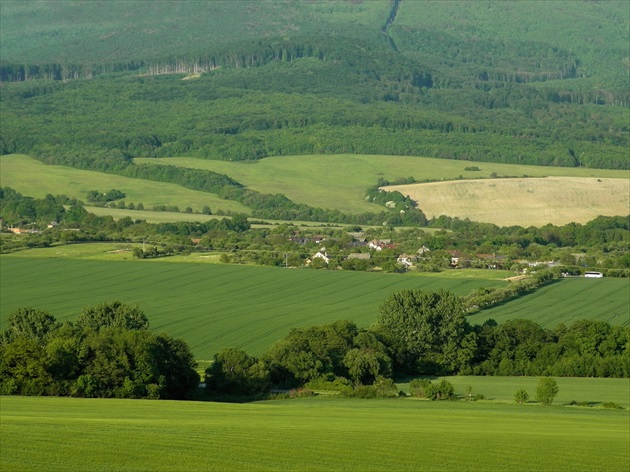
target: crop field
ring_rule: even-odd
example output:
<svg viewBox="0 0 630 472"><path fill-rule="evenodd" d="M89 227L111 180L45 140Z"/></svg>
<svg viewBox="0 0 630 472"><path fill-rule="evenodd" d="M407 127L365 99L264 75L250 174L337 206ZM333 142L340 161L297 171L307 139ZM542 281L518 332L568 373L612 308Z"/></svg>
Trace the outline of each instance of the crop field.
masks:
<svg viewBox="0 0 630 472"><path fill-rule="evenodd" d="M630 182L626 179L610 179L570 177L550 177L546 178L475 180L404 185L386 187L391 191L395 190L411 197L425 213L429 217L436 217L442 214L505 226L542 226L548 223L561 225L573 222L585 223L599 216L616 216L628 214L630 206Z"/></svg>
<svg viewBox="0 0 630 472"><path fill-rule="evenodd" d="M470 316L469 321L473 323L481 323L491 318L500 323L512 319L527 319L535 321L547 328L552 328L561 323L567 324L585 318L607 322L612 324L626 326L630 325L630 280L626 279L605 278L601 279L573 278L567 278L537 290L532 293L517 299Z"/></svg>
<svg viewBox="0 0 630 472"><path fill-rule="evenodd" d="M125 202L142 203L147 210L156 205L178 206L183 211L187 206L198 212L206 205L214 212L219 210L249 213L248 208L236 202L221 199L215 194L188 189L178 185L131 178L115 175L60 166L50 166L24 155L5 155L0 157L0 186L8 186L25 195L41 199L48 194L57 195L62 194L85 201L87 192L91 190L107 191L114 188L126 193ZM134 211L129 211L129 215L135 215ZM177 220L185 220L184 215Z"/></svg>
<svg viewBox="0 0 630 472"><path fill-rule="evenodd" d="M377 318L379 305L393 292L403 289L420 288L428 290L446 289L463 296L476 288L501 285L507 283L496 279L434 277L340 271L323 271L215 264L174 263L158 260L132 260L129 252L111 253L111 245L100 252L118 260L96 260L82 249L80 255L74 254L71 246L49 248L48 257L24 257L19 254L0 256L0 279L2 283L2 296L0 302L0 319L3 327L9 314L19 307L28 306L47 310L60 320L74 319L85 306L114 300L139 305L147 315L153 329L184 339L198 359L208 359L222 347L240 347L252 354L260 354L295 327L319 325L343 319L352 320L360 326L367 326Z"/></svg>
<svg viewBox="0 0 630 472"><path fill-rule="evenodd" d="M390 400L358 400L319 398L239 404L37 397L2 397L2 436L0 463L2 470L93 471L145 470L168 471L191 470L236 471L380 471L455 470L488 471L522 470L557 471L594 470L625 471L630 457L628 442L630 427L627 410L612 410L531 405L502 405L480 402L433 402L408 399Z"/></svg>
<svg viewBox="0 0 630 472"><path fill-rule="evenodd" d="M418 181L429 179L438 180L489 178L494 172L499 176L561 176L579 178L629 178L628 172L611 170L547 167L489 163L473 163L481 171L466 171L465 168L471 166L471 162L419 157L398 156L346 155L326 155L270 157L257 161L234 162L207 160L191 158L135 159L137 163L164 164L209 170L225 174L253 189L265 193L283 193L292 200L318 207L336 209L352 214L381 208L365 201L365 189L376 184L380 177L392 182L400 178L412 177ZM490 205L510 205L512 195L498 193L492 197L496 200L488 199ZM425 212L423 199L418 206ZM495 184L501 180L492 180L490 184ZM627 195L628 184L626 180L625 185ZM443 213L449 211L445 206Z"/></svg>

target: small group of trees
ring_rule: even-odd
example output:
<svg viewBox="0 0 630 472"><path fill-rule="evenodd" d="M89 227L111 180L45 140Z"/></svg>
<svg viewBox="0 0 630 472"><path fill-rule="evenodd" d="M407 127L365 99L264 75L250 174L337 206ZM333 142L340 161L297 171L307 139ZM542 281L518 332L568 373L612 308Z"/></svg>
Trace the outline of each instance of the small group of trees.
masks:
<svg viewBox="0 0 630 472"><path fill-rule="evenodd" d="M58 321L46 311L30 308L18 309L9 316L7 329L0 334L0 394L43 395L58 395L62 396L170 399L184 399L198 386L199 376L194 368L196 363L188 345L165 334L155 334L150 331L146 315L137 307L115 301L85 308L74 323Z"/></svg>
<svg viewBox="0 0 630 472"><path fill-rule="evenodd" d="M87 201L91 203L107 203L125 198L126 194L118 189L112 189L107 192L100 192L97 190L92 190L87 192Z"/></svg>
<svg viewBox="0 0 630 472"><path fill-rule="evenodd" d="M550 377L543 377L538 382L536 390L536 400L544 405L551 405L559 391L559 387L556 381ZM524 389L518 389L515 394L515 402L522 404L527 403L529 399L529 393Z"/></svg>

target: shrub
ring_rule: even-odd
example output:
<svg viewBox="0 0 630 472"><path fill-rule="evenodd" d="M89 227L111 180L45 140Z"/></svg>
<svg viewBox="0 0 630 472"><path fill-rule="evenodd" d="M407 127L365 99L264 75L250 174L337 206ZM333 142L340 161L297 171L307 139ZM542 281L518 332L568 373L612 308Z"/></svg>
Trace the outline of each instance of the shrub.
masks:
<svg viewBox="0 0 630 472"><path fill-rule="evenodd" d="M614 402L606 402L602 404L603 409L604 408L611 409L621 409L622 407L616 403Z"/></svg>
<svg viewBox="0 0 630 472"><path fill-rule="evenodd" d="M527 402L529 398L529 395L526 390L522 389L520 389L516 391L515 396L515 401L522 404Z"/></svg>
<svg viewBox="0 0 630 472"><path fill-rule="evenodd" d="M432 383L425 388L425 393L426 397L432 400L445 400L450 399L454 397L454 387L451 383L444 379L443 379L438 383L434 384Z"/></svg>
<svg viewBox="0 0 630 472"><path fill-rule="evenodd" d="M409 390L411 395L415 397L424 398L426 397L425 388L431 384L431 381L428 379L414 379L409 382Z"/></svg>

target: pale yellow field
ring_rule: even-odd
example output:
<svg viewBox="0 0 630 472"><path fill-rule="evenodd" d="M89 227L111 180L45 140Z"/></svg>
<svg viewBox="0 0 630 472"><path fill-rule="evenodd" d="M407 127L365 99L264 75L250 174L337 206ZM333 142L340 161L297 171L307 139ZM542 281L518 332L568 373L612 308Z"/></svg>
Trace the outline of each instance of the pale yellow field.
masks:
<svg viewBox="0 0 630 472"><path fill-rule="evenodd" d="M548 177L546 178L523 178L468 180L392 186L386 188L390 191L397 190L415 200L428 217L444 215L492 223L502 226L518 225L523 226L542 226L548 223L560 225L572 222L585 223L600 215L609 216L624 216L630 214L630 179L562 177Z"/></svg>

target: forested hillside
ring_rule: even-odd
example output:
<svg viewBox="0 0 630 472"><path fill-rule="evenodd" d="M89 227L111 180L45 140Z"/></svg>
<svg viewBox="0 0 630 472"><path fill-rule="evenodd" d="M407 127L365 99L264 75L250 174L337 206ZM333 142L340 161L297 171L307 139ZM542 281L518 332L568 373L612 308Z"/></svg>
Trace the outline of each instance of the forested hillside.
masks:
<svg viewBox="0 0 630 472"><path fill-rule="evenodd" d="M95 169L112 168L132 157L190 156L209 159L250 160L276 155L353 153L415 155L467 160L560 166L629 169L628 9L626 2L439 2L399 1L253 2L161 2L148 8L146 2L2 2L2 36L0 153L26 153L52 163Z"/></svg>

